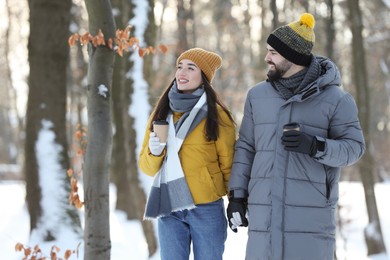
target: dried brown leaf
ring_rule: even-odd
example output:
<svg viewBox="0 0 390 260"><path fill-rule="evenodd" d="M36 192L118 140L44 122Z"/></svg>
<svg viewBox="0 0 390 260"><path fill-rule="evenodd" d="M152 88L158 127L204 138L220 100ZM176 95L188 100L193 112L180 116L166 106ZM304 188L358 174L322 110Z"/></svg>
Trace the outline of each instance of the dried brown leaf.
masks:
<svg viewBox="0 0 390 260"><path fill-rule="evenodd" d="M68 40L68 42L69 46L73 47L75 45L76 41L80 40L79 39L79 35L80 34L76 33L72 35L71 35Z"/></svg>
<svg viewBox="0 0 390 260"><path fill-rule="evenodd" d="M72 251L70 250L66 250L64 254L64 259L67 260L68 260L71 255L72 255Z"/></svg>
<svg viewBox="0 0 390 260"><path fill-rule="evenodd" d="M39 253L41 253L41 249L40 249L38 244L34 246L33 254L34 253L36 255Z"/></svg>
<svg viewBox="0 0 390 260"><path fill-rule="evenodd" d="M150 52L150 53L155 54L156 53L156 49L154 47L150 46L148 48Z"/></svg>
<svg viewBox="0 0 390 260"><path fill-rule="evenodd" d="M138 38L134 37L131 37L128 42L129 47L133 47L134 46L138 47L139 46L139 42Z"/></svg>
<svg viewBox="0 0 390 260"><path fill-rule="evenodd" d="M77 130L74 135L76 139L76 140L80 140L82 136L82 132L79 130Z"/></svg>
<svg viewBox="0 0 390 260"><path fill-rule="evenodd" d="M68 177L71 177L73 174L73 170L72 169L68 169L67 172Z"/></svg>
<svg viewBox="0 0 390 260"><path fill-rule="evenodd" d="M118 46L117 51L118 55L122 57L123 57L123 50L121 46Z"/></svg>
<svg viewBox="0 0 390 260"><path fill-rule="evenodd" d="M77 192L78 190L77 182L78 184L78 182L76 178L72 177L71 178L71 189L73 192Z"/></svg>
<svg viewBox="0 0 390 260"><path fill-rule="evenodd" d="M92 45L95 47L99 46L98 45L98 41L97 37L93 37L92 40Z"/></svg>
<svg viewBox="0 0 390 260"><path fill-rule="evenodd" d="M75 207L78 209L82 208L84 204L85 203L81 201L77 195L77 199L74 200Z"/></svg>
<svg viewBox="0 0 390 260"><path fill-rule="evenodd" d="M168 51L168 47L166 45L162 44L161 43L158 47L160 51L164 54Z"/></svg>
<svg viewBox="0 0 390 260"><path fill-rule="evenodd" d="M98 44L101 45L105 46L106 45L104 37L104 35L101 30L100 28L97 35L97 37L96 35L98 42Z"/></svg>
<svg viewBox="0 0 390 260"><path fill-rule="evenodd" d="M24 254L25 256L29 256L32 252L31 248L24 248Z"/></svg>
<svg viewBox="0 0 390 260"><path fill-rule="evenodd" d="M82 45L85 45L89 43L92 37L90 34L90 33L87 32L85 33L80 37L80 41Z"/></svg>
<svg viewBox="0 0 390 260"><path fill-rule="evenodd" d="M21 251L25 248L24 247L23 244L19 243L18 242L15 246L15 251L18 251L16 252Z"/></svg>
<svg viewBox="0 0 390 260"><path fill-rule="evenodd" d="M139 57L144 57L145 53L144 49L140 47L138 50Z"/></svg>
<svg viewBox="0 0 390 260"><path fill-rule="evenodd" d="M51 251L53 251L57 252L57 253L61 251L61 249L57 246L53 245L51 249Z"/></svg>
<svg viewBox="0 0 390 260"><path fill-rule="evenodd" d="M110 39L108 39L108 45L111 50L113 49L113 41L110 37Z"/></svg>

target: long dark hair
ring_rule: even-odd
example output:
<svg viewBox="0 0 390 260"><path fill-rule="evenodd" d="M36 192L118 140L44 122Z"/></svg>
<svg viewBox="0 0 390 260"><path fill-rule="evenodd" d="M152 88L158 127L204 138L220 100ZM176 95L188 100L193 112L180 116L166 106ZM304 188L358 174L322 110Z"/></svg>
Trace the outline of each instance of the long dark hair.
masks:
<svg viewBox="0 0 390 260"><path fill-rule="evenodd" d="M217 108L217 104L222 108L234 125L236 124L230 112L220 99L218 95L211 85L204 73L202 72L202 76L204 89L207 97L207 104L208 108L206 122L206 136L208 141L216 141L218 137L219 127L219 123L220 119L218 116ZM175 78L171 83L166 89L160 97L152 113L152 118L150 126L150 131L153 131L153 127L152 122L159 120L165 120L170 110L168 94L174 83Z"/></svg>

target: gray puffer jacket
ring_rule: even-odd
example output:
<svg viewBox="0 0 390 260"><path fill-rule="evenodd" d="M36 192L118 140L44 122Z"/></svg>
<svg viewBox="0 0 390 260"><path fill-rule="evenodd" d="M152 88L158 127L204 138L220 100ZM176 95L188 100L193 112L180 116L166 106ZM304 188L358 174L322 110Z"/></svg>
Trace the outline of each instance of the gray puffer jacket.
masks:
<svg viewBox="0 0 390 260"><path fill-rule="evenodd" d="M353 164L364 154L365 146L363 134L359 123L357 107L352 96L340 88L340 75L334 63L322 57L315 57L322 67L322 75L302 92L285 101L268 81L261 82L248 92L243 119L235 149L235 155L229 183L229 190L234 190L235 196L248 197L248 212L249 216L248 239L246 254L246 260L332 260L335 248L335 212L338 199L338 183L340 175L340 167ZM300 124L301 130L325 142L325 150L317 153L313 158L305 154L285 151L281 141L283 125L294 121Z"/></svg>

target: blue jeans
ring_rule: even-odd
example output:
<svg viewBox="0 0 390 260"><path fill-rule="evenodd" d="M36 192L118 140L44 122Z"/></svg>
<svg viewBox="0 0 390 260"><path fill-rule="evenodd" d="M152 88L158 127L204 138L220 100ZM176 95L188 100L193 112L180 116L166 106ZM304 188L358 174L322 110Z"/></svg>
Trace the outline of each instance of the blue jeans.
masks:
<svg viewBox="0 0 390 260"><path fill-rule="evenodd" d="M193 252L195 260L222 260L222 256L224 251L224 244L227 237L227 221L225 216L224 201L220 199L214 202L205 204L200 204L195 208L191 210L185 210L172 213L168 216L162 217L158 219L158 231L160 246L160 255L162 260L189 260L191 240L193 244Z"/></svg>

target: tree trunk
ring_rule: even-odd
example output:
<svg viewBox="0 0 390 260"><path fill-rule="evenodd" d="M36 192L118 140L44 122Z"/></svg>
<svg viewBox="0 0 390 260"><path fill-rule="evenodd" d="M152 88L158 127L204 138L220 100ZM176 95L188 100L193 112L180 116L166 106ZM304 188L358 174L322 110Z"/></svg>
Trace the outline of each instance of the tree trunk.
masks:
<svg viewBox="0 0 390 260"><path fill-rule="evenodd" d="M367 246L368 255L371 255L386 252L384 244L383 238L374 189L374 161L370 149L370 94L368 83L366 65L364 44L362 34L363 25L361 12L358 0L348 0L349 19L352 33L352 59L353 81L356 86L357 98L357 104L359 109L361 125L363 130L367 149L365 154L359 163L358 166L364 189L369 223L365 230L365 238Z"/></svg>
<svg viewBox="0 0 390 260"><path fill-rule="evenodd" d="M264 56L265 58L267 51L266 46L266 40L271 30L266 27L266 21L267 17L266 13L267 13L266 3L262 0L258 0L257 2L261 13L260 14L261 26L260 37L258 42L259 54L259 59L257 60L255 69L260 72L265 71L266 71L267 64L264 60ZM262 73L255 73L254 78L255 82L258 82L264 79L264 74Z"/></svg>
<svg viewBox="0 0 390 260"><path fill-rule="evenodd" d="M145 191L141 188L138 176L136 148L136 132L134 128L134 119L132 115L129 115L129 108L131 105L131 98L134 88L134 81L128 72L133 70L134 63L127 53L120 59L116 59L113 80L113 111L115 128L114 143L112 158L112 169L111 167L112 176L117 188L117 199L116 208L125 212L128 219L140 221L146 238L150 255L155 254L157 247L157 241L152 223L148 221L143 221L143 215L146 202ZM119 28L125 27L128 23L128 21L134 18L133 11L135 7L134 4L121 0L117 0L112 3L117 9L122 10L120 14L116 16L116 22ZM133 31L139 39L137 24L130 24L134 26ZM151 61L152 56L146 56L150 61L150 70L151 68ZM153 8L148 9L152 12ZM134 52L133 55L139 55ZM150 46L148 41L147 46ZM154 36L149 34L150 37Z"/></svg>
<svg viewBox="0 0 390 260"><path fill-rule="evenodd" d="M66 171L69 167L68 148L66 133L66 75L69 49L67 42L69 35L70 8L71 0L38 0L29 2L30 14L30 33L28 45L28 55L30 67L29 90L26 118L25 168L27 201L30 218L30 227L31 231L38 229L41 235L38 239L49 241L57 239L60 227L64 225L71 225L75 231L80 227L79 218L75 209L68 204L67 196L57 197L58 194L69 194L70 186ZM61 211L59 217L48 216L53 209L44 207L52 206L42 202L43 196L50 196L50 200L56 200ZM42 148L38 146L38 139L43 130L54 135L52 142L48 143L50 147ZM39 163L46 160L46 156L39 156L47 150L52 151L54 147L57 154L53 155L56 161L50 161L51 165L49 171L46 164ZM61 181L53 183L51 187L43 186L42 182L48 179ZM52 189L58 192L52 195Z"/></svg>
<svg viewBox="0 0 390 260"><path fill-rule="evenodd" d="M177 36L178 34L178 39L176 51L176 57L179 57L180 54L189 48L188 42L187 27L188 15L184 5L184 0L178 0L177 3L177 13L178 27L178 31Z"/></svg>
<svg viewBox="0 0 390 260"><path fill-rule="evenodd" d="M148 19L148 24L146 30L144 34L145 42L146 46L155 46L156 44L157 31L157 27L155 23L154 11L153 11L155 6L154 4L154 0L145 0L149 2L148 3L149 7L150 7L147 15ZM144 67L143 65L144 77L146 81L147 81L149 86L152 86L155 80L155 76L156 74L154 69L153 68L153 59L156 57L153 55L148 55L144 57Z"/></svg>
<svg viewBox="0 0 390 260"><path fill-rule="evenodd" d="M134 208L133 201L130 196L130 189L129 185L130 181L130 171L128 162L129 153L127 152L129 143L125 138L130 134L127 128L128 122L129 89L131 89L133 83L127 74L133 63L129 61L129 53L124 53L122 57L115 60L113 79L113 87L112 91L113 95L113 120L115 127L115 133L113 139L113 146L111 172L111 177L117 188L116 193L117 191L116 209L124 211L130 219L134 219L136 215ZM127 26L128 22L133 16L133 5L127 1L119 0L113 0L112 3L114 8L122 11L115 17L115 21L118 28L123 29Z"/></svg>
<svg viewBox="0 0 390 260"><path fill-rule="evenodd" d="M326 45L325 49L326 53L326 56L332 60L334 60L334 52L335 32L334 13L334 7L333 0L326 0L327 7L328 11L326 19L326 27L325 29L327 37Z"/></svg>
<svg viewBox="0 0 390 260"><path fill-rule="evenodd" d="M2 18L7 22L3 35L1 33L0 48L0 77L2 80L2 84L0 84L0 100L2 100L0 107L0 123L2 130L0 133L0 164L14 164L19 163L17 156L21 147L20 143L16 137L19 136L23 125L21 120L18 114L16 102L16 92L12 82L12 73L10 67L11 63L9 59L12 42L10 38L13 29L11 20L15 19L11 11L9 0L5 0L5 5L7 16ZM11 120L11 116L15 116L18 124L12 124Z"/></svg>
<svg viewBox="0 0 390 260"><path fill-rule="evenodd" d="M111 104L111 90L114 59L114 52L105 46L94 47L89 44L88 97L87 107L88 109L88 143L86 151L84 172L83 174L85 201L85 223L84 238L85 246L84 259L89 260L106 260L110 259L111 248L109 218L109 166L111 157L112 139ZM97 35L99 28L104 35L106 42L108 38L114 38L115 32L115 25L112 12L111 4L110 0L102 1L85 0L87 10L89 18L89 32L93 35Z"/></svg>
<svg viewBox="0 0 390 260"><path fill-rule="evenodd" d="M137 132L135 128L137 115L128 112L129 109L126 110L126 115L128 119L128 130L127 132L129 144L128 149L128 159L130 175L130 186L132 202L132 205L135 205L136 218L141 222L143 230L148 246L149 256L152 256L157 250L158 245L153 223L149 221L143 221L144 212L147 199L145 192L140 183L137 164ZM156 28L154 16L154 0L142 0L148 2L148 10L146 14L140 14L141 16L145 15L149 18L146 30L138 32L139 28L136 28L136 35L139 35L139 38L144 38L145 46L155 46L156 42ZM138 71L137 73L144 73L141 77L151 85L154 80L154 73L152 72L153 56L150 55L143 58L143 62L142 71ZM138 86L142 88L142 85L131 84L133 88L128 88L129 93L126 93L129 98L137 90L133 89ZM134 97L129 102L127 108L131 108ZM132 75L135 75L136 71L133 65L133 71ZM137 1L133 0L133 4ZM132 79L132 83L134 83L134 79ZM139 59L138 62L142 62ZM137 75L135 78L139 78Z"/></svg>
<svg viewBox="0 0 390 260"><path fill-rule="evenodd" d="M273 26L273 30L274 30L279 27L279 12L276 4L276 0L270 0L271 9L273 16L272 22Z"/></svg>
<svg viewBox="0 0 390 260"><path fill-rule="evenodd" d="M85 144L83 144L83 140L76 136L75 133L80 130L85 132L87 122L86 118L82 116L82 111L87 107L87 84L86 80L88 69L88 54L84 51L86 46L78 45L73 46L70 50L70 58L68 82L67 81L68 91L68 111L70 120L68 120L68 129L67 133L69 142L71 145L71 149L70 153L72 159L71 166L75 174L81 176L84 160L83 153L79 152L85 150ZM82 14L85 10L82 2L74 3L73 1L72 10L78 10L71 13L71 23L73 24L72 28L87 28L87 18Z"/></svg>

